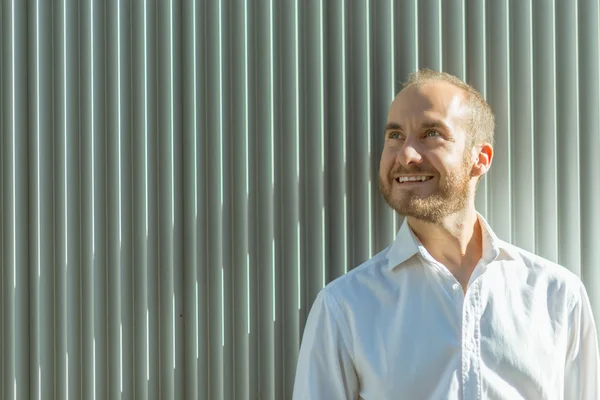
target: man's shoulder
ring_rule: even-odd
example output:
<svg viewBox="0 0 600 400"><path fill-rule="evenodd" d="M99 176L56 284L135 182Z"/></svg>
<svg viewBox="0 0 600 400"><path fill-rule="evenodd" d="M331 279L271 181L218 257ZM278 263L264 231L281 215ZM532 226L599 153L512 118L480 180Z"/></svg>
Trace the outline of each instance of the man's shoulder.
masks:
<svg viewBox="0 0 600 400"><path fill-rule="evenodd" d="M542 278L550 283L568 286L571 290L578 291L582 283L578 275L570 270L569 266L565 266L546 258L507 242L503 242L503 247L512 257L520 265L527 270L528 275L535 277Z"/></svg>
<svg viewBox="0 0 600 400"><path fill-rule="evenodd" d="M351 270L328 283L324 289L336 298L343 298L349 295L354 297L366 289L370 291L377 288L384 286L387 279L386 274L388 263L387 254L390 247L386 248L371 258Z"/></svg>

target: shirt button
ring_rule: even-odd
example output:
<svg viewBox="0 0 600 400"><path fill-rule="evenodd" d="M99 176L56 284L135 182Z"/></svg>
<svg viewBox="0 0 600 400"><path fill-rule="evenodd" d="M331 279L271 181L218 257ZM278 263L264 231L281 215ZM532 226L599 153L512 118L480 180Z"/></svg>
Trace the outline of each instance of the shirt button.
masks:
<svg viewBox="0 0 600 400"><path fill-rule="evenodd" d="M458 283L454 283L456 284L453 284L452 288L454 289L452 290L458 291L460 289L460 285Z"/></svg>

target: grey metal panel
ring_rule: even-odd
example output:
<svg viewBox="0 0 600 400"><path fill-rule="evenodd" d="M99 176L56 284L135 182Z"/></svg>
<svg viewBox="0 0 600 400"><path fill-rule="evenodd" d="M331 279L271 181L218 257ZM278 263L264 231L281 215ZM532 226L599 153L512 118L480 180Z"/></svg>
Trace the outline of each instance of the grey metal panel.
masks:
<svg viewBox="0 0 600 400"><path fill-rule="evenodd" d="M358 265L391 242L401 223L378 194L378 169L388 105L409 73L423 65L461 76L480 90L493 107L497 120L495 156L491 174L480 183L475 204L502 238L564 265L582 277L597 315L600 307L597 240L600 236L598 165L600 104L598 3L470 0L293 1L260 0L102 2L97 0L48 2L3 2L1 10L0 97L1 210L0 394L10 398L50 398L137 398L268 399L291 398L300 337L313 299L323 285Z"/></svg>

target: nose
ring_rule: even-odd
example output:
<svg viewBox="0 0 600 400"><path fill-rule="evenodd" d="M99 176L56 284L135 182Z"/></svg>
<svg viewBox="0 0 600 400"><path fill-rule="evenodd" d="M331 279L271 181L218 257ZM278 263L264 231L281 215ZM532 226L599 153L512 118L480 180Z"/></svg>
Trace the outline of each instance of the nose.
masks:
<svg viewBox="0 0 600 400"><path fill-rule="evenodd" d="M410 142L406 141L402 147L398 151L396 158L397 158L397 162L405 166L408 166L412 164L420 164L422 161L422 157L420 153Z"/></svg>

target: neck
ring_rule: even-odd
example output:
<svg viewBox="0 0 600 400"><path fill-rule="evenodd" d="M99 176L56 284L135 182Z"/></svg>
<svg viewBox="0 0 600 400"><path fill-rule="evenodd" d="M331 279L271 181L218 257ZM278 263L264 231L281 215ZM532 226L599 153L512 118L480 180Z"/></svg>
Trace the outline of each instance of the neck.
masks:
<svg viewBox="0 0 600 400"><path fill-rule="evenodd" d="M457 274L467 274L470 278L470 273L482 256L482 232L474 206L448 216L438 223L425 222L409 216L407 220L410 227L432 257L444 265L458 278Z"/></svg>

